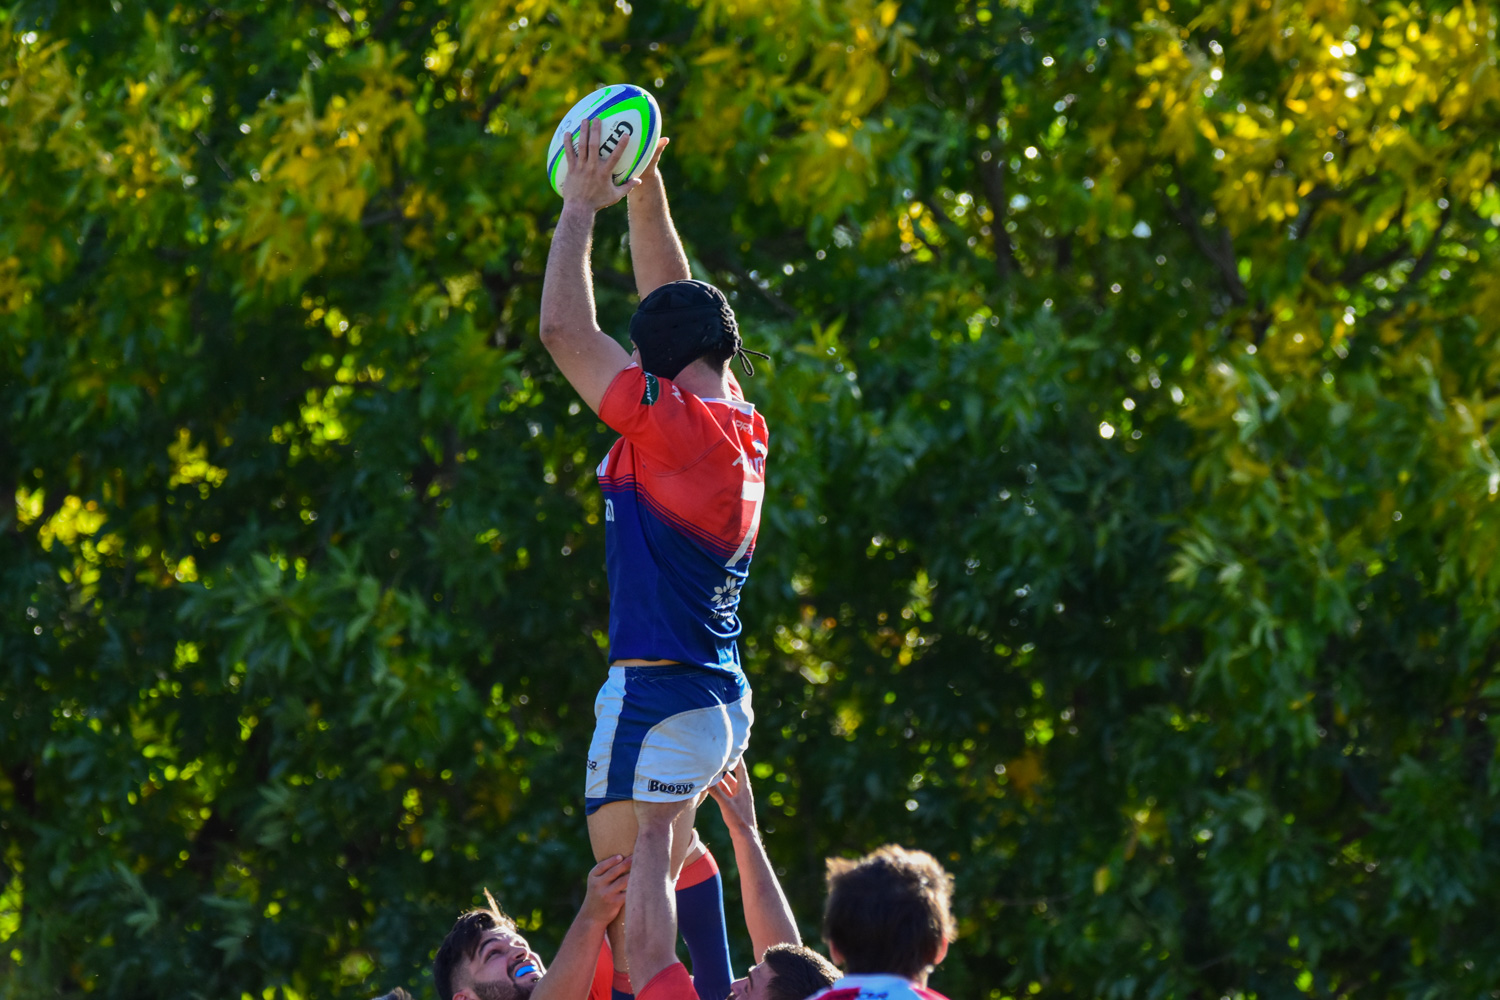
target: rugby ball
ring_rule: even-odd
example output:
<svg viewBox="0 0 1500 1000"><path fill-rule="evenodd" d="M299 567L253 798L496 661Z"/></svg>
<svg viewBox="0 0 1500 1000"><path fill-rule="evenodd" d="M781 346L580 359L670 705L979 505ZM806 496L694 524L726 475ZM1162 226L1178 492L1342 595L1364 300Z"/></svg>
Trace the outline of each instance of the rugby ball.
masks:
<svg viewBox="0 0 1500 1000"><path fill-rule="evenodd" d="M548 179L553 189L560 195L568 169L563 143L567 141L576 150L584 121L601 119L603 128L599 153L607 157L621 143L626 147L613 178L617 186L638 177L646 170L661 134L662 120L659 108L651 93L634 85L616 84L596 90L575 104L558 126L550 143L547 160Z"/></svg>

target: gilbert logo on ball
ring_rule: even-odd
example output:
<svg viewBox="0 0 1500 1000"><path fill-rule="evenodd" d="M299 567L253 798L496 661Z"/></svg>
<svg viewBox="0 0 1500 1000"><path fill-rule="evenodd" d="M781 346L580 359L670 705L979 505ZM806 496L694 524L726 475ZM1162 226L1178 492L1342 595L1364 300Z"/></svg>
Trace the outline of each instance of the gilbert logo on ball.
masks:
<svg viewBox="0 0 1500 1000"><path fill-rule="evenodd" d="M562 145L566 139L576 150L584 121L601 119L603 130L599 153L608 157L621 143L626 147L613 178L617 186L637 177L646 169L661 133L662 123L660 110L653 96L642 88L625 84L604 87L588 95L573 106L556 129L548 150L548 179L555 192L561 194L568 168Z"/></svg>

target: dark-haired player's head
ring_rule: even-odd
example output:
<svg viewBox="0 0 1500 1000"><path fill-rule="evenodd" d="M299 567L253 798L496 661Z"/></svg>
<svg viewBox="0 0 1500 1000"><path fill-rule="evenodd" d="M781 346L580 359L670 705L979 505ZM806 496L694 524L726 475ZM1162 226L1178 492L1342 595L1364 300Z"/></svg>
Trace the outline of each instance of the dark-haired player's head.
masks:
<svg viewBox="0 0 1500 1000"><path fill-rule="evenodd" d="M859 859L827 859L828 896L822 928L832 956L850 974L891 974L922 981L930 968L940 962L956 932L950 908L954 880L929 853L887 845Z"/></svg>
<svg viewBox="0 0 1500 1000"><path fill-rule="evenodd" d="M839 971L826 959L811 949L801 945L779 944L767 949L760 963L750 969L747 976L731 984L731 1000L803 1000L832 985L839 977Z"/></svg>
<svg viewBox="0 0 1500 1000"><path fill-rule="evenodd" d="M639 353L642 369L661 378L674 379L690 364L700 361L717 374L723 374L733 356L744 352L736 317L725 295L713 285L693 279L684 279L663 284L643 298L630 322L630 337ZM754 374L746 360L746 373Z"/></svg>
<svg viewBox="0 0 1500 1000"><path fill-rule="evenodd" d="M531 951L524 937L519 934L513 920L505 914L486 890L488 906L461 914L440 947L434 960L433 973L436 989L441 1000L526 1000L545 970L540 958Z"/></svg>

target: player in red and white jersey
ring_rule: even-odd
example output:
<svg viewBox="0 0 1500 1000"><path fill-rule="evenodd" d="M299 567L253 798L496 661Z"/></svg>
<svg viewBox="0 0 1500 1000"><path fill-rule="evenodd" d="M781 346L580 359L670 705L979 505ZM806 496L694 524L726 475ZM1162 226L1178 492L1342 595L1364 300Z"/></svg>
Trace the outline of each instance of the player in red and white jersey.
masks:
<svg viewBox="0 0 1500 1000"><path fill-rule="evenodd" d="M943 995L904 977L893 975L847 975L842 977L830 987L814 994L808 1000L948 1000Z"/></svg>
<svg viewBox="0 0 1500 1000"><path fill-rule="evenodd" d="M930 973L945 957L956 930L951 912L952 878L929 853L888 844L857 860L829 858L827 874L829 893L823 921L823 935L833 961L845 969L846 975L826 990L814 995L817 1000L946 1000L926 985Z"/></svg>
<svg viewBox="0 0 1500 1000"><path fill-rule="evenodd" d="M758 534L768 447L767 427L728 369L735 356L753 375L729 301L717 288L693 279L670 216L655 156L641 180L617 187L611 174L625 144L599 154L600 122L585 122L577 152L565 146L569 167L542 292L541 340L581 399L621 436L599 467L610 591L609 673L596 701L596 726L585 773L585 809L596 859L625 854L676 894L699 1000L725 1000L731 981L718 868L692 829L696 808L710 786L742 757L753 720L748 683L740 666L738 604ZM630 324L633 355L599 328L588 259L595 215L628 195L632 260L641 302ZM623 1000L629 989L623 919L609 928L618 981L614 1000ZM660 866L648 854L665 849ZM647 824L662 836L643 836Z"/></svg>

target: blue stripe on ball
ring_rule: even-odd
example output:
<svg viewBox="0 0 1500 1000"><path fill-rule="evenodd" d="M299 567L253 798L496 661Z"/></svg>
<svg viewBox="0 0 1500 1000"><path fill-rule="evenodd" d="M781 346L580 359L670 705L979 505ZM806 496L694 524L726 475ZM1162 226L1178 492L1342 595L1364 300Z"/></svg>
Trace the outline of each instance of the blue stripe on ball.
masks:
<svg viewBox="0 0 1500 1000"><path fill-rule="evenodd" d="M641 95L641 91L637 88L632 86L624 86L621 93L612 97L595 109L587 116L591 119L601 117L608 112L610 108Z"/></svg>

